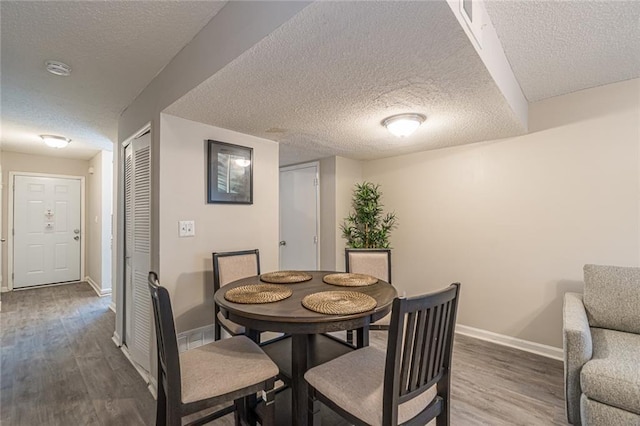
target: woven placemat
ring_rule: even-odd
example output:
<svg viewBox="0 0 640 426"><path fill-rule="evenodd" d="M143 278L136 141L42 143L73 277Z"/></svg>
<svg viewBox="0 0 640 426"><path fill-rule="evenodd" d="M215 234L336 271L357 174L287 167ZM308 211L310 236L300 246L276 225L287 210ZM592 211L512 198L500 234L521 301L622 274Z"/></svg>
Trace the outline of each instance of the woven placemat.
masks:
<svg viewBox="0 0 640 426"><path fill-rule="evenodd" d="M353 314L365 312L374 309L377 304L376 300L371 296L355 291L326 291L310 294L304 297L301 304L306 308L312 311L325 314L343 315L348 314Z"/></svg>
<svg viewBox="0 0 640 426"><path fill-rule="evenodd" d="M301 271L276 271L260 275L260 280L264 282L273 283L285 284L286 283L298 283L308 281L312 279L312 275L308 273Z"/></svg>
<svg viewBox="0 0 640 426"><path fill-rule="evenodd" d="M236 303L247 304L255 304L276 302L290 297L293 293L291 289L285 286L270 284L256 284L252 285L240 286L229 290L224 294L224 298L229 301Z"/></svg>
<svg viewBox="0 0 640 426"><path fill-rule="evenodd" d="M378 279L372 276L364 274L354 273L336 273L334 274L328 274L323 277L323 281L328 284L339 286L349 287L353 287L366 286L374 284L378 282Z"/></svg>

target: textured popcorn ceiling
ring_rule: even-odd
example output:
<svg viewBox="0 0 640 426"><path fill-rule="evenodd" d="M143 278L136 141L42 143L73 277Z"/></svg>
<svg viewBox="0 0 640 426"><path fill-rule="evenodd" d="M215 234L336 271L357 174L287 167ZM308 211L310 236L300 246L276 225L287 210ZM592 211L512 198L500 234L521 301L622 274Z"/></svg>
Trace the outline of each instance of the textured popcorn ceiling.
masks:
<svg viewBox="0 0 640 426"><path fill-rule="evenodd" d="M120 114L169 61L223 6L225 2L159 1L85 1L73 2L51 1L4 1L0 2L1 36L1 110L2 114L0 139L3 150L89 159L101 149L111 149L117 134L117 121ZM54 150L44 147L38 136L43 133L65 135L74 141L64 150ZM44 69L44 62L50 59L59 60L71 65L72 76L65 78L49 74Z"/></svg>
<svg viewBox="0 0 640 426"><path fill-rule="evenodd" d="M374 159L400 154L522 134L525 130L505 101L446 2L321 2L310 5L276 31L164 111L185 118L281 142L281 165L335 155L358 159ZM429 118L411 137L402 140L393 136L379 123L387 116L405 112L419 112Z"/></svg>
<svg viewBox="0 0 640 426"><path fill-rule="evenodd" d="M486 2L487 11L500 39L507 57L526 97L531 102L588 88L640 77L640 1L550 1L546 0L508 1L490 1Z"/></svg>

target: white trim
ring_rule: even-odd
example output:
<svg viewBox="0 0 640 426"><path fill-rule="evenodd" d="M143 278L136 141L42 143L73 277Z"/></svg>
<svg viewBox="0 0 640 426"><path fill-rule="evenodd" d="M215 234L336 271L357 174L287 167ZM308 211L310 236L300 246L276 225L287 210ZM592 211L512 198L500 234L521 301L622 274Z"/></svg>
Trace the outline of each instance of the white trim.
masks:
<svg viewBox="0 0 640 426"><path fill-rule="evenodd" d="M178 346L179 352L183 352L215 341L214 324L209 325L189 330L182 332L177 335Z"/></svg>
<svg viewBox="0 0 640 426"><path fill-rule="evenodd" d="M109 305L109 309L113 312L114 312L115 315L116 311L116 305L114 301L112 301Z"/></svg>
<svg viewBox="0 0 640 426"><path fill-rule="evenodd" d="M321 202L320 195L321 197L320 184L320 161L313 161L311 162L303 163L290 166L280 167L278 177L280 177L280 173L288 171L306 168L315 167L316 171L316 176L315 178L317 183L316 188L316 269L320 270L321 260L321 216L320 218L321 210Z"/></svg>
<svg viewBox="0 0 640 426"><path fill-rule="evenodd" d="M7 239L8 249L7 253L8 259L7 266L8 280L7 287L9 291L13 290L13 281L12 277L13 271L13 241L14 237L13 233L14 223L13 217L14 201L15 194L14 189L14 176L43 177L80 180L81 188L80 198L81 216L81 222L80 226L81 230L80 251L80 277L83 277L85 273L85 242L87 234L85 227L85 205L86 201L85 196L85 176L55 174L9 171L8 194L8 231Z"/></svg>
<svg viewBox="0 0 640 426"><path fill-rule="evenodd" d="M150 393L152 394L153 398L157 400L157 381L153 376L149 375L149 380L148 385L147 387Z"/></svg>
<svg viewBox="0 0 640 426"><path fill-rule="evenodd" d="M532 353L556 360L563 360L563 349L538 343L520 339L510 336L500 334L481 329L471 327L459 324L456 324L456 333L486 341Z"/></svg>
<svg viewBox="0 0 640 426"><path fill-rule="evenodd" d="M89 283L91 287L92 287L99 297L103 297L107 296L111 294L111 289L101 289L100 287L91 277L87 276L86 278L85 276L85 281Z"/></svg>
<svg viewBox="0 0 640 426"><path fill-rule="evenodd" d="M122 346L122 339L118 332L116 331L115 330L112 336L112 340L116 346L118 348Z"/></svg>

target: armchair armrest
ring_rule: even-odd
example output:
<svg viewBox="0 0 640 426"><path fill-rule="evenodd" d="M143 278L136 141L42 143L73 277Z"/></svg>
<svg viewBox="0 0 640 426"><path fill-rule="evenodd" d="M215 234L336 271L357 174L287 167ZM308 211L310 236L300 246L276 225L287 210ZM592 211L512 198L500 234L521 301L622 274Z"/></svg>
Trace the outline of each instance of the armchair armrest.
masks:
<svg viewBox="0 0 640 426"><path fill-rule="evenodd" d="M565 395L568 423L580 424L580 399L581 395L580 380L580 372L584 364L592 358L592 339L587 316L583 302L583 294L575 293L566 293L564 297L563 316L563 342L564 364Z"/></svg>

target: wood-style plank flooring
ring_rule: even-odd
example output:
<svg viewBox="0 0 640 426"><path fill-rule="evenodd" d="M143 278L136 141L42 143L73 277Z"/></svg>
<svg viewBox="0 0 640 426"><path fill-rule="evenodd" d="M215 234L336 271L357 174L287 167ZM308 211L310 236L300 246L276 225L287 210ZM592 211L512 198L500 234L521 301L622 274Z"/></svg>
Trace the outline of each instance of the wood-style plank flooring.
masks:
<svg viewBox="0 0 640 426"><path fill-rule="evenodd" d="M98 298L87 283L58 286L3 293L0 320L0 424L7 425L154 425L155 403L142 379L111 340L116 316L107 308L111 298ZM561 362L459 335L455 341L452 387L452 425L540 425L565 424ZM323 410L323 425L340 426L348 424L328 410ZM370 344L385 347L386 332L372 332ZM216 426L233 425L233 417L227 416L212 423Z"/></svg>

